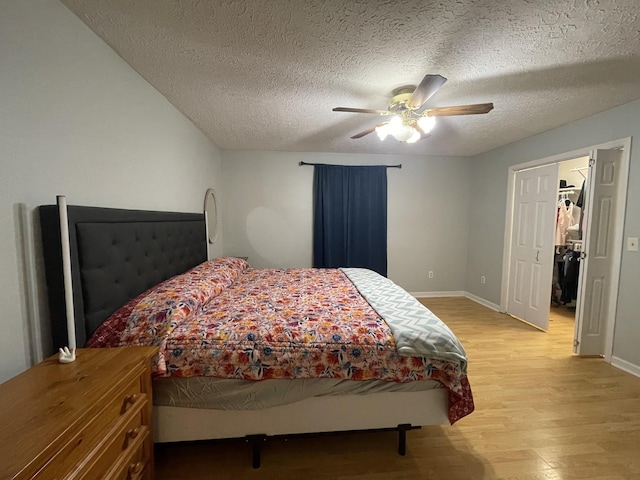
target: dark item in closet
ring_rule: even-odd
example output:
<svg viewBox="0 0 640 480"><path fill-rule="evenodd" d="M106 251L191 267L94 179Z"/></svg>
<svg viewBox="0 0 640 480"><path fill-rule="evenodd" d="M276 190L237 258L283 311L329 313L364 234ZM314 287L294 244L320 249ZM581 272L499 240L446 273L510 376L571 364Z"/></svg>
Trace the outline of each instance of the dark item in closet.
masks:
<svg viewBox="0 0 640 480"><path fill-rule="evenodd" d="M579 265L580 253L572 250L567 250L558 263L559 283L561 287L562 293L560 300L563 304L571 303L572 301L577 299L578 282L579 274Z"/></svg>
<svg viewBox="0 0 640 480"><path fill-rule="evenodd" d="M576 202L576 205L581 208L583 207L584 199L584 194L586 181L583 181L583 182L579 196Z"/></svg>
<svg viewBox="0 0 640 480"><path fill-rule="evenodd" d="M583 238L583 225L584 209L583 204L584 206L584 196L585 192L586 180L584 180L581 189L576 205L581 208L580 215L579 224L578 237L581 241Z"/></svg>

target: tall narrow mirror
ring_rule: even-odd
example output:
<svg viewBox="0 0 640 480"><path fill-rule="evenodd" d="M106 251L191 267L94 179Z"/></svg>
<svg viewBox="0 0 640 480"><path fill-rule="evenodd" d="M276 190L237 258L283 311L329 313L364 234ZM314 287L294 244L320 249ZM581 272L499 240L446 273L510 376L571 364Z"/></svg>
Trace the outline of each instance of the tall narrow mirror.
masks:
<svg viewBox="0 0 640 480"><path fill-rule="evenodd" d="M215 191L213 188L209 188L206 192L204 202L204 210L206 226L207 246L216 243L218 232L218 218L217 201Z"/></svg>

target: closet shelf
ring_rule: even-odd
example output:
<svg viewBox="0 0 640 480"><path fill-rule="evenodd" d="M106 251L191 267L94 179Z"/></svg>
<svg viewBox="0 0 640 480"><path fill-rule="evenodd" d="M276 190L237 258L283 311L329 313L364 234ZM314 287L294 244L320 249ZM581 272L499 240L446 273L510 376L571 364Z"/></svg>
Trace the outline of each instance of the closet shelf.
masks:
<svg viewBox="0 0 640 480"><path fill-rule="evenodd" d="M581 173L585 170L589 170L589 166L585 166L587 167L580 167L574 168L569 171L574 172L578 172L586 181L586 177L584 173Z"/></svg>

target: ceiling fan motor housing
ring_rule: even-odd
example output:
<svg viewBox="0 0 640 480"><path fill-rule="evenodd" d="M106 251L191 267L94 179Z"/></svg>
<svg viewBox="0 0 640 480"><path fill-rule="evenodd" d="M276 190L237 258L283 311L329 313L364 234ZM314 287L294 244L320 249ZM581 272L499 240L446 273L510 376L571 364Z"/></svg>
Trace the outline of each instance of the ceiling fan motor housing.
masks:
<svg viewBox="0 0 640 480"><path fill-rule="evenodd" d="M409 99L417 87L414 85L408 85L406 86L398 87L392 91L393 96L389 101L388 106L389 111L399 111L404 110L407 108L406 104Z"/></svg>

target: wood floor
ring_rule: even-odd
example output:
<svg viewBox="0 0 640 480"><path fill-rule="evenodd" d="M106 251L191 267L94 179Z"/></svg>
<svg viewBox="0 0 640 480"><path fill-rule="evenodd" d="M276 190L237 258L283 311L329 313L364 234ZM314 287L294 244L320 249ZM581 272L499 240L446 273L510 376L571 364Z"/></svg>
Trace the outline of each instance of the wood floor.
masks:
<svg viewBox="0 0 640 480"><path fill-rule="evenodd" d="M640 479L640 379L613 367L598 358L579 358L572 356L573 313L564 308L553 308L549 333L540 332L505 315L496 313L469 300L460 298L424 299L425 304L449 325L463 343L469 358L469 375L477 411L452 426L427 427L407 433L407 456L397 456L397 434L390 432L339 434L271 439L264 444L261 469L252 470L248 445L239 440L156 446L156 478L161 479L380 479L532 479L600 479L605 480Z"/></svg>

